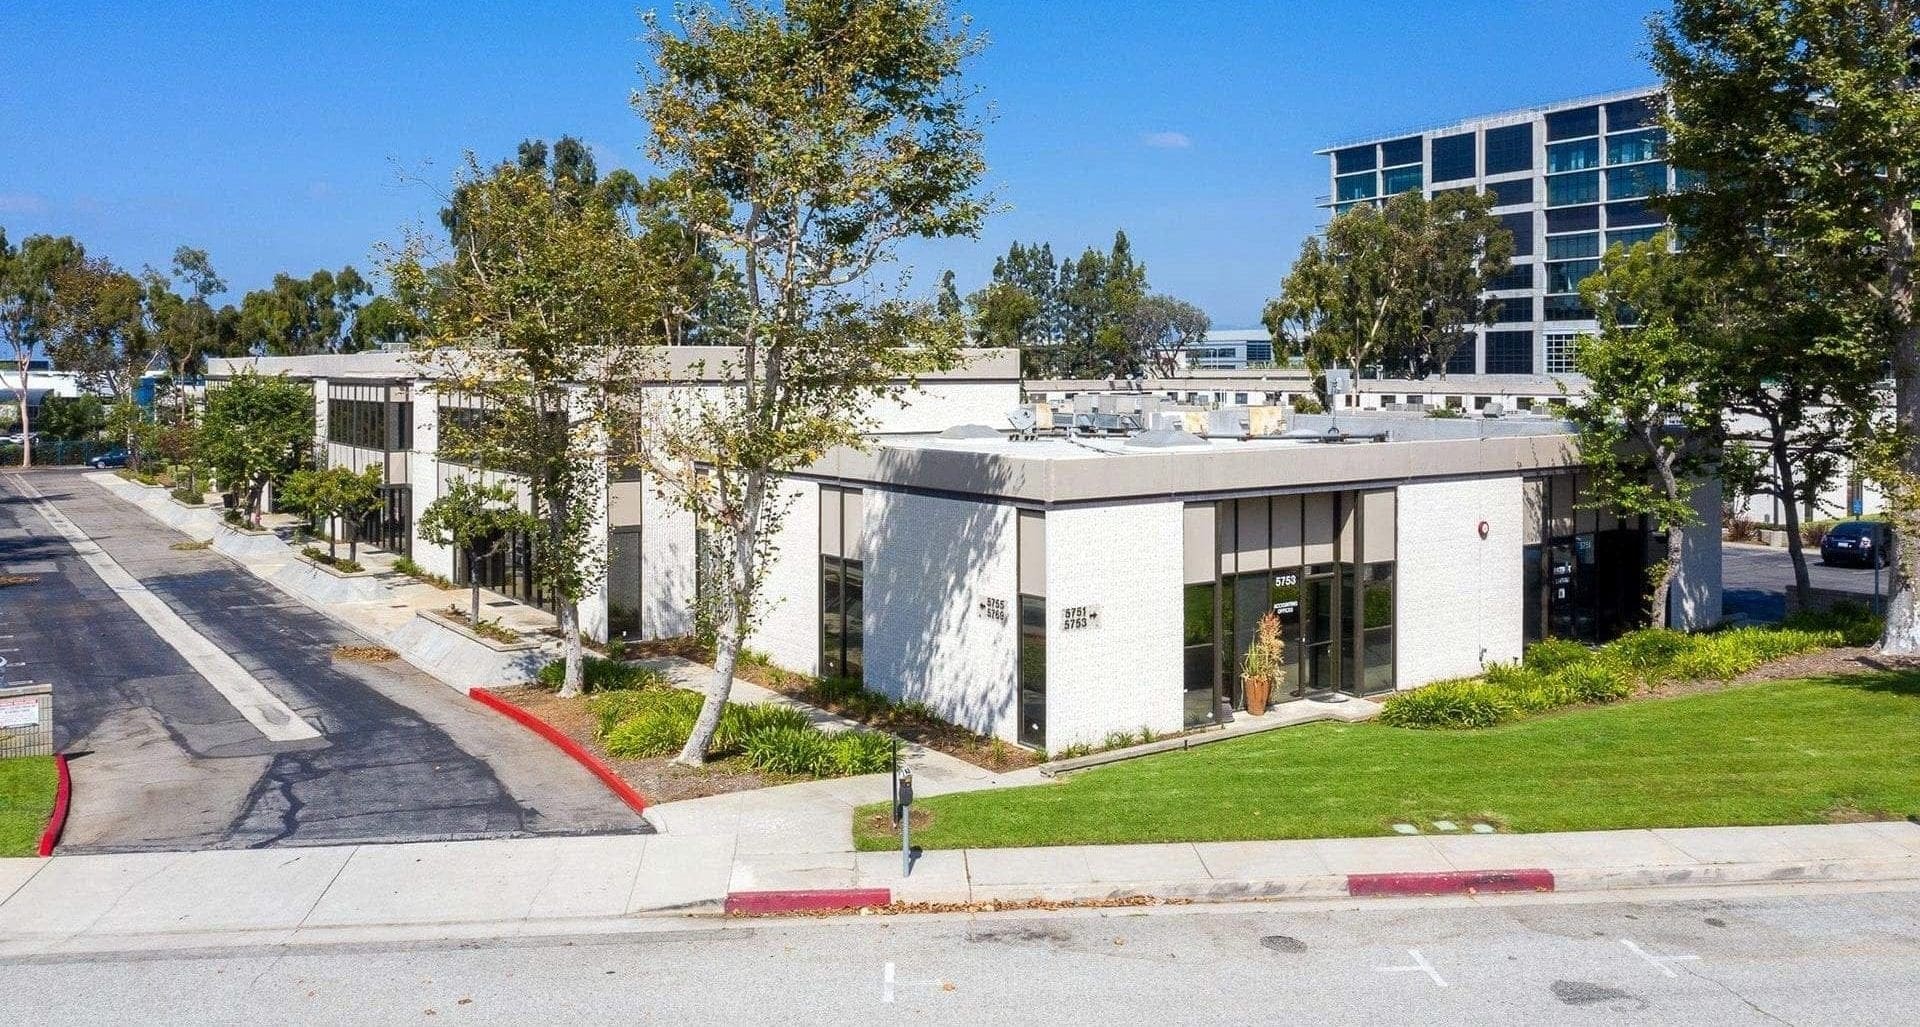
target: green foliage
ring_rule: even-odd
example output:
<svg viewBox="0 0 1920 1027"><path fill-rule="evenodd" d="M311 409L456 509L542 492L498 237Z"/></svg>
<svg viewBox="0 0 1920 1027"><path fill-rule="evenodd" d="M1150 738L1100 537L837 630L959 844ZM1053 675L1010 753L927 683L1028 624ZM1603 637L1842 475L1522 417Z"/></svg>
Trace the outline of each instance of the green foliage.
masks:
<svg viewBox="0 0 1920 1027"><path fill-rule="evenodd" d="M618 722L604 734L603 744L609 754L621 758L655 758L674 752L683 744L693 728L698 712L699 696L685 692L694 702L661 702L646 705L636 713Z"/></svg>
<svg viewBox="0 0 1920 1027"><path fill-rule="evenodd" d="M393 566L395 571L444 590L450 590L455 587L452 582L441 576L428 571L422 566L410 558L403 556L395 559Z"/></svg>
<svg viewBox="0 0 1920 1027"><path fill-rule="evenodd" d="M309 546L302 549L302 555L315 562L332 568L345 573L359 573L365 568L355 560L337 557L313 546Z"/></svg>
<svg viewBox="0 0 1920 1027"><path fill-rule="evenodd" d="M1597 659L1562 665L1551 674L1552 680L1567 692L1571 703L1600 704L1624 699L1632 694L1634 686L1630 677L1619 668Z"/></svg>
<svg viewBox="0 0 1920 1027"><path fill-rule="evenodd" d="M635 666L590 655L585 658L582 671L585 689L592 692L640 690L666 688L671 684L664 673L655 669ZM537 682L547 688L559 688L564 674L564 660L554 660L543 666L537 674Z"/></svg>
<svg viewBox="0 0 1920 1027"><path fill-rule="evenodd" d="M722 716L711 745L711 751L725 756L744 751L748 739L761 732L774 730L795 731L817 731L804 711L774 703L756 704L739 704L729 703L723 709Z"/></svg>
<svg viewBox="0 0 1920 1027"><path fill-rule="evenodd" d="M1861 604L1846 601L1836 603L1826 610L1803 610L1788 615L1782 623L1783 628L1824 633L1836 633L1847 646L1870 646L1880 638L1884 627L1883 619Z"/></svg>
<svg viewBox="0 0 1920 1027"><path fill-rule="evenodd" d="M1451 406L1439 406L1427 410L1425 416L1431 419L1464 419L1466 415L1463 408Z"/></svg>
<svg viewBox="0 0 1920 1027"><path fill-rule="evenodd" d="M983 345L1021 348L1024 372L1033 377L1060 378L1132 377L1168 356L1166 348L1187 337L1202 338L1208 325L1204 313L1170 297L1149 297L1145 265L1136 260L1123 230L1105 253L1089 246L1078 259L1068 258L1055 265L1051 246L1013 243L1006 255L996 260L989 285L971 297L978 341Z"/></svg>
<svg viewBox="0 0 1920 1027"><path fill-rule="evenodd" d="M1552 673L1564 667L1589 661L1593 655L1593 650L1582 644L1568 639L1547 638L1526 647L1523 663L1526 667L1544 673Z"/></svg>
<svg viewBox="0 0 1920 1027"><path fill-rule="evenodd" d="M289 475L276 501L280 508L305 515L311 521L329 521L338 518L346 525L349 540L357 543L357 527L361 518L381 507L379 489L383 483L382 467L370 465L358 474L345 467L332 467L322 470L298 470ZM329 530L328 540L331 547L334 538Z"/></svg>
<svg viewBox="0 0 1920 1027"><path fill-rule="evenodd" d="M876 732L853 730L841 732L832 736L828 764L833 775L846 776L887 772L891 767L895 742L891 736Z"/></svg>
<svg viewBox="0 0 1920 1027"><path fill-rule="evenodd" d="M46 438L56 440L85 440L99 437L107 427L107 410L100 397L88 394L75 397L49 395L43 400L38 418L34 423L34 429Z"/></svg>
<svg viewBox="0 0 1920 1027"><path fill-rule="evenodd" d="M1307 238L1281 286L1281 294L1267 304L1263 319L1273 337L1303 356L1316 375L1336 366L1356 371L1375 366L1416 378L1441 371L1458 346L1472 338L1473 325L1492 323L1498 304L1484 294L1487 281L1506 272L1513 249L1512 235L1490 211L1491 197L1472 191L1446 193L1427 200L1416 190L1390 198L1382 210L1363 203L1335 216L1321 235Z"/></svg>
<svg viewBox="0 0 1920 1027"><path fill-rule="evenodd" d="M1383 703L1379 720L1386 725L1411 728L1478 728L1489 727L1513 716L1517 712L1510 689L1468 679L1438 682L1416 689L1391 695Z"/></svg>
<svg viewBox="0 0 1920 1027"><path fill-rule="evenodd" d="M745 755L750 764L766 772L799 775L814 775L826 766L833 753L832 743L823 732L813 728L773 727L749 735L745 741Z"/></svg>
<svg viewBox="0 0 1920 1027"><path fill-rule="evenodd" d="M1654 679L1671 661L1691 647L1692 639L1686 633L1664 628L1647 628L1627 633L1602 648L1602 658L1622 666L1644 678Z"/></svg>
<svg viewBox="0 0 1920 1027"><path fill-rule="evenodd" d="M206 409L199 437L203 456L224 487L239 493L242 499L241 507L250 523L257 518L262 491L269 481L282 480L295 469L311 447L314 434L314 401L308 385L280 376L268 377L246 370L207 392Z"/></svg>
<svg viewBox="0 0 1920 1027"><path fill-rule="evenodd" d="M371 294L371 287L355 269L348 265L337 272L320 269L304 279L283 273L275 275L269 288L246 293L239 308L239 333L247 348L257 347L268 355L297 355L353 351L366 341L348 330L362 298Z"/></svg>
<svg viewBox="0 0 1920 1027"><path fill-rule="evenodd" d="M1289 401L1290 407L1295 413L1306 414L1322 414L1326 412L1324 406L1317 398L1303 394L1294 394Z"/></svg>

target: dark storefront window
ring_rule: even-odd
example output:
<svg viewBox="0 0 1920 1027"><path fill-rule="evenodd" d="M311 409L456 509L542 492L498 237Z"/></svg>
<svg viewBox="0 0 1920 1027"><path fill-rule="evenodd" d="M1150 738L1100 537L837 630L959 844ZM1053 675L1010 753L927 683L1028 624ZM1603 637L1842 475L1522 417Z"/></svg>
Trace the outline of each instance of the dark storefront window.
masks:
<svg viewBox="0 0 1920 1027"><path fill-rule="evenodd" d="M410 450L412 446L412 403L358 399L330 398L327 407L329 441L343 445L394 452Z"/></svg>
<svg viewBox="0 0 1920 1027"><path fill-rule="evenodd" d="M456 549L454 556L454 584L465 587L474 583L528 605L550 608L550 601L537 587L534 574L535 560L535 543L532 537L516 532L510 534L505 544L493 547L491 554L476 564L470 564L463 550Z"/></svg>
<svg viewBox="0 0 1920 1027"><path fill-rule="evenodd" d="M1038 748L1045 747L1046 672L1046 600L1042 597L1020 595L1019 600L1020 629L1018 667L1020 700L1019 743Z"/></svg>
<svg viewBox="0 0 1920 1027"><path fill-rule="evenodd" d="M1215 651L1215 586L1211 583L1186 585L1183 591L1184 619L1183 635L1184 675L1184 724L1189 727L1210 722L1213 716L1214 657Z"/></svg>
<svg viewBox="0 0 1920 1027"><path fill-rule="evenodd" d="M638 639L641 635L641 529L637 527L613 528L610 533L606 581L606 594L609 638L623 638Z"/></svg>
<svg viewBox="0 0 1920 1027"><path fill-rule="evenodd" d="M861 562L832 556L821 556L821 677L861 680L863 671L863 572Z"/></svg>
<svg viewBox="0 0 1920 1027"><path fill-rule="evenodd" d="M1365 695L1391 690L1395 683L1393 626L1394 622L1394 562L1379 562L1365 565L1361 594L1362 658L1365 669L1362 690Z"/></svg>
<svg viewBox="0 0 1920 1027"><path fill-rule="evenodd" d="M1646 623L1650 590L1647 574L1650 537L1643 519L1604 516L1586 507L1573 475L1555 475L1527 483L1539 523L1528 527L1529 543L1523 549L1526 607L1523 626L1528 643L1549 636L1602 644Z"/></svg>

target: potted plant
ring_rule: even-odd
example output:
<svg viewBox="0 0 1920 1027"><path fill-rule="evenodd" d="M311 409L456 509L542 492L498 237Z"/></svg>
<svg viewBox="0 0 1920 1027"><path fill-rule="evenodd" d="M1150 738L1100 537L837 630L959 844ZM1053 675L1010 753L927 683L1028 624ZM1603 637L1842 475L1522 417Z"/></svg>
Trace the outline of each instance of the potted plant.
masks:
<svg viewBox="0 0 1920 1027"><path fill-rule="evenodd" d="M1269 612L1260 619L1256 629L1256 635L1245 656L1242 665L1243 681L1248 712L1256 717L1266 712L1274 680L1284 671L1285 644L1280 635L1280 623L1276 614Z"/></svg>

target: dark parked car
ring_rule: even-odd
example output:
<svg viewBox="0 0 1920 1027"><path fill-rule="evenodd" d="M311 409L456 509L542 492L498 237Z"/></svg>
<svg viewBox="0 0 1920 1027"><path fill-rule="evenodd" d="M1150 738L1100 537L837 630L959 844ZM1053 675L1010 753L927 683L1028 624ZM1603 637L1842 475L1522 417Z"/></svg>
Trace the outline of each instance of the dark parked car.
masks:
<svg viewBox="0 0 1920 1027"><path fill-rule="evenodd" d="M1860 566L1886 566L1891 557L1891 531L1888 523L1875 521L1847 521L1835 525L1823 538L1820 549L1823 562L1830 564L1848 564Z"/></svg>
<svg viewBox="0 0 1920 1027"><path fill-rule="evenodd" d="M116 449L92 458L86 462L89 467L105 469L124 467L127 461L127 454L124 450Z"/></svg>

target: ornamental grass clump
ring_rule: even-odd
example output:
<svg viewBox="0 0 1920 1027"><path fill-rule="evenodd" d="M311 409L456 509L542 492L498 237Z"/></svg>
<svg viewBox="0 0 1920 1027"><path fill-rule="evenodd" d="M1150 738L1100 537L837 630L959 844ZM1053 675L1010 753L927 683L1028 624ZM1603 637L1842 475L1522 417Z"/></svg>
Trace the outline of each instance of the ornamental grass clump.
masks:
<svg viewBox="0 0 1920 1027"><path fill-rule="evenodd" d="M1525 667L1543 673L1550 674L1572 665L1585 663L1593 659L1594 651L1580 642L1557 638L1547 638L1527 646L1522 663Z"/></svg>
<svg viewBox="0 0 1920 1027"><path fill-rule="evenodd" d="M1384 700L1380 721L1391 726L1414 728L1479 728L1492 726L1515 715L1517 711L1510 689L1473 679L1457 679L1437 683L1406 692L1397 693Z"/></svg>

